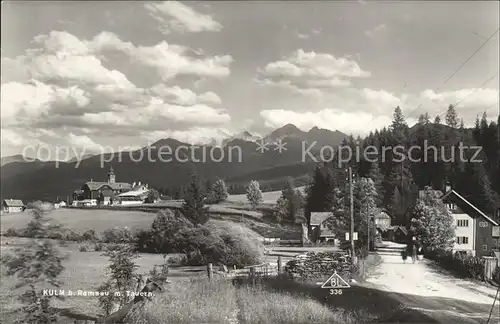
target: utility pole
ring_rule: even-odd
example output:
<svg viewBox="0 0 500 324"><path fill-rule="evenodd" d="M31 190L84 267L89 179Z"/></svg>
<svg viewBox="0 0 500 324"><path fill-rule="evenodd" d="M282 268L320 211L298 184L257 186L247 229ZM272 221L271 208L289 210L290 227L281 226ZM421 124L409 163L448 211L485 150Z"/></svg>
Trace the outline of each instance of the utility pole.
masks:
<svg viewBox="0 0 500 324"><path fill-rule="evenodd" d="M353 191L353 186L352 169L353 168L349 167L349 180L350 200L350 218L351 222L350 231L350 236L351 244L352 254L353 258L355 256L354 241L354 212Z"/></svg>
<svg viewBox="0 0 500 324"><path fill-rule="evenodd" d="M366 203L367 221L367 235L368 239L367 244L368 248L367 253L371 252L370 251L370 221L371 219L369 213L368 203Z"/></svg>

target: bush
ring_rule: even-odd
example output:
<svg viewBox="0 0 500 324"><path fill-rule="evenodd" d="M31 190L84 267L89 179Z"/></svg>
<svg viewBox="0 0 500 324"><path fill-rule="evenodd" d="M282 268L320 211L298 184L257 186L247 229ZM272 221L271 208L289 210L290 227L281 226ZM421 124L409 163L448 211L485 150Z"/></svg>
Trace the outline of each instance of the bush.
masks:
<svg viewBox="0 0 500 324"><path fill-rule="evenodd" d="M144 230L139 231L136 235L136 247L139 252L150 253L159 253L163 254L170 253L174 253L179 251L176 241L174 237L178 231L184 228L191 228L195 226L178 212L174 213L170 210L166 209L159 212L148 231Z"/></svg>
<svg viewBox="0 0 500 324"><path fill-rule="evenodd" d="M101 240L100 235L93 230L86 230L82 235L82 239L86 241L97 242Z"/></svg>
<svg viewBox="0 0 500 324"><path fill-rule="evenodd" d="M14 228L9 228L9 230L8 228L4 234L6 236L13 237L22 236L20 235L19 235L21 231L18 230Z"/></svg>
<svg viewBox="0 0 500 324"><path fill-rule="evenodd" d="M425 253L426 258L436 261L441 267L452 272L461 277L466 278L470 278L480 280L484 280L484 273L485 263L481 258L468 255L462 255L458 254L454 255L451 251L435 250L431 251Z"/></svg>
<svg viewBox="0 0 500 324"><path fill-rule="evenodd" d="M117 227L115 227L115 228L107 230L103 232L103 238L102 238L104 243L131 243L135 241L134 237L128 227L121 228Z"/></svg>
<svg viewBox="0 0 500 324"><path fill-rule="evenodd" d="M169 256L166 261L168 265L173 265L180 266L187 265L187 257L184 255L176 255L174 256Z"/></svg>

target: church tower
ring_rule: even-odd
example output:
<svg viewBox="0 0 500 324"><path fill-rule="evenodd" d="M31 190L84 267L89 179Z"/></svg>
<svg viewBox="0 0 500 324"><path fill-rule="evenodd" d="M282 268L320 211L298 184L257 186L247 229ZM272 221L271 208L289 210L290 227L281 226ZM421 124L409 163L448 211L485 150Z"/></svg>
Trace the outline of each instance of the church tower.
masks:
<svg viewBox="0 0 500 324"><path fill-rule="evenodd" d="M109 172L108 173L108 183L111 184L115 183L115 174L113 169L111 165Z"/></svg>

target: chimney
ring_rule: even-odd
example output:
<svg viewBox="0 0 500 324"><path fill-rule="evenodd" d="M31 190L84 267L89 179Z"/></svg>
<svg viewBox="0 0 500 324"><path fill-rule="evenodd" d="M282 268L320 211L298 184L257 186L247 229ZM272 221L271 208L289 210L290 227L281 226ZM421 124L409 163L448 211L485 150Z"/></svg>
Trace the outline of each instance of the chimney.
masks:
<svg viewBox="0 0 500 324"><path fill-rule="evenodd" d="M447 182L445 186L445 193L449 192L452 188L451 184L448 182Z"/></svg>

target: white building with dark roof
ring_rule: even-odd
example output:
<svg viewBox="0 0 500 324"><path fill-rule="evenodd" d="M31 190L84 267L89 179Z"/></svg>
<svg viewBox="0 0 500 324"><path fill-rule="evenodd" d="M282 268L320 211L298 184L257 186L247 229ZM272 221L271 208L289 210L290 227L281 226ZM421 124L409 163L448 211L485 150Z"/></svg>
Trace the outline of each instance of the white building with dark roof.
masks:
<svg viewBox="0 0 500 324"><path fill-rule="evenodd" d="M22 212L25 210L25 206L22 200L16 199L4 199L3 202L3 212L6 213L11 213Z"/></svg>

